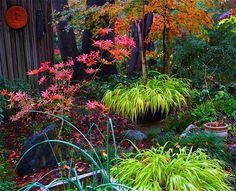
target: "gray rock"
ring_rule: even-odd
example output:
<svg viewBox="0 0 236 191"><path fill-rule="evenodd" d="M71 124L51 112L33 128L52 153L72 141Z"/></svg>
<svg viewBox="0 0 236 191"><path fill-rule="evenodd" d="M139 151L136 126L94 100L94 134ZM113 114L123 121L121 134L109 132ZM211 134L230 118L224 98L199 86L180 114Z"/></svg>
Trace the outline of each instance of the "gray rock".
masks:
<svg viewBox="0 0 236 191"><path fill-rule="evenodd" d="M181 133L180 138L182 138L186 137L186 136L197 128L195 125L191 124Z"/></svg>
<svg viewBox="0 0 236 191"><path fill-rule="evenodd" d="M53 166L58 164L54 154L55 152L55 143L44 143L37 146L28 152L22 159L16 169L18 174L23 175L34 172L34 171L42 168L47 167ZM51 125L50 125L41 132L34 135L25 141L22 153L20 157L21 158L24 153L34 145L43 141L57 139L57 131L56 133L57 126L53 124ZM65 153L62 153L63 157L65 156ZM60 148L62 148L61 144L60 146L59 144Z"/></svg>
<svg viewBox="0 0 236 191"><path fill-rule="evenodd" d="M136 141L143 141L141 140L147 139L147 135L140 131L136 130L126 130L128 131L124 131L124 138Z"/></svg>

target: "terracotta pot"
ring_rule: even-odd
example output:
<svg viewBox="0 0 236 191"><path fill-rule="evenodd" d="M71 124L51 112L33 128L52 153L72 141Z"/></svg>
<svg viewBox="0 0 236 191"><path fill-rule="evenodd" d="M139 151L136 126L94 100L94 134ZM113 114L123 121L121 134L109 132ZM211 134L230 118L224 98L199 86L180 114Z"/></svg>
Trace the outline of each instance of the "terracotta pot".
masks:
<svg viewBox="0 0 236 191"><path fill-rule="evenodd" d="M209 122L205 124L204 125L206 131L216 133L217 135L218 136L222 138L223 138L227 137L228 133L228 125L226 124L219 124L219 122Z"/></svg>

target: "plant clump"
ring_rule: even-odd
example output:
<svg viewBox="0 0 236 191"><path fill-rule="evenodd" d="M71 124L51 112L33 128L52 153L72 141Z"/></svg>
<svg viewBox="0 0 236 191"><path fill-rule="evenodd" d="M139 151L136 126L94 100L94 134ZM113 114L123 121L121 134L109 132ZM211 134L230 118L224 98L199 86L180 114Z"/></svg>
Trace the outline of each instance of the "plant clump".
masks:
<svg viewBox="0 0 236 191"><path fill-rule="evenodd" d="M160 74L160 75L149 80L145 86L141 80L137 82L127 86L121 85L117 86L114 90L108 90L105 94L103 100L107 107L130 118L132 121L136 121L138 117L143 116L150 111L154 114L154 113L159 111L163 114L168 114L171 108L179 107L179 109L184 105L186 105L186 97L190 96L192 91L189 85L188 81L182 79L178 79L168 76L164 74Z"/></svg>
<svg viewBox="0 0 236 191"><path fill-rule="evenodd" d="M229 191L231 189L227 182L229 175L222 169L220 160L210 159L203 151L199 149L196 151L189 151L185 148L180 148L178 153L174 153L172 149L165 151L165 146L161 147L140 151L139 149L137 154L127 154L119 161L118 166L111 169L111 174L123 184L125 184L141 191L143 190L156 191L166 190L170 191L179 190L185 191L214 190L220 190Z"/></svg>

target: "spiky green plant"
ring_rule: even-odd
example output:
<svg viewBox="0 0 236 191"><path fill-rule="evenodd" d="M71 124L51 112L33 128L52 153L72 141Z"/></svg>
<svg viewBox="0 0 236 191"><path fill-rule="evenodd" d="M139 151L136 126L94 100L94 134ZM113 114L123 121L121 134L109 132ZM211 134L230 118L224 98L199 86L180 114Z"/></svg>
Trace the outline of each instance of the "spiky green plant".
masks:
<svg viewBox="0 0 236 191"><path fill-rule="evenodd" d="M142 80L128 86L120 85L114 91L110 90L105 93L103 100L109 108L130 118L131 120L136 121L138 117L142 117L150 111L154 114L155 112L159 111L163 114L167 114L171 108L177 107L181 108L182 105L186 105L186 97L190 95L192 91L187 80L179 79L172 77L170 77L164 74L161 74L156 77L150 79L145 86Z"/></svg>
<svg viewBox="0 0 236 191"><path fill-rule="evenodd" d="M138 154L134 155L126 154L123 159L120 159L118 166L111 169L111 173L119 182L132 187L140 191L148 190L151 191L163 191L161 190L172 191L178 190L185 191L197 191L204 190L211 191L222 190L227 191L231 190L227 183L228 174L222 169L220 161L211 159L201 150L193 151L189 151L185 148L180 149L178 153L174 153L171 149L166 152L164 147L154 148L142 151L138 150ZM118 167L119 173L117 170Z"/></svg>

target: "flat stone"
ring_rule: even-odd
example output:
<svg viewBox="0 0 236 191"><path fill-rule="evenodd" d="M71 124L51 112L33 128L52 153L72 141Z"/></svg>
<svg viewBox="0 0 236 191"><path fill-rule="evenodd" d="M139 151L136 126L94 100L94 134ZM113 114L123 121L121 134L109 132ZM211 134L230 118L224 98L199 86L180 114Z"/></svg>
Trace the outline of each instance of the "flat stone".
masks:
<svg viewBox="0 0 236 191"><path fill-rule="evenodd" d="M124 131L124 138L136 141L141 141L145 139L147 139L147 135L140 131L136 130L126 130L128 131Z"/></svg>
<svg viewBox="0 0 236 191"><path fill-rule="evenodd" d="M181 133L180 138L188 137L186 136L197 128L195 125L191 124Z"/></svg>

